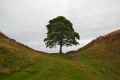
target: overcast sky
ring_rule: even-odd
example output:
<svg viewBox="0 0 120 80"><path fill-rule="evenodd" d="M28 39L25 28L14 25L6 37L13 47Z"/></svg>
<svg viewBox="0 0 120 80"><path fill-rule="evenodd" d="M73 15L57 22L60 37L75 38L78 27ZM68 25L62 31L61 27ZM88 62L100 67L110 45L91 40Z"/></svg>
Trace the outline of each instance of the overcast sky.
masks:
<svg viewBox="0 0 120 80"><path fill-rule="evenodd" d="M64 52L65 51L73 50L85 45L86 44L93 39L94 39L99 36L115 30L120 29L120 0L0 0L0 31L4 32L4 33L20 42L21 42L28 45L33 48L36 49L43 51L50 52L58 51L58 48L54 48L52 49L46 48L43 42L43 40L46 36L46 26L44 25L47 25L49 20L57 16L64 16L68 18L74 25L75 30L80 33L81 36L80 45L76 47L75 46L67 48L64 48Z"/></svg>

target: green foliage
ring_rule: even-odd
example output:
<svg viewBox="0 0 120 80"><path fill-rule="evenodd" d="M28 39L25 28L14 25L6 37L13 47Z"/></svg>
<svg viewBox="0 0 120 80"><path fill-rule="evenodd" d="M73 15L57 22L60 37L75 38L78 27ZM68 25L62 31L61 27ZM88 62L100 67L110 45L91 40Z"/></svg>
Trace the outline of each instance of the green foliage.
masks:
<svg viewBox="0 0 120 80"><path fill-rule="evenodd" d="M46 47L50 47L51 48L57 45L68 46L76 45L79 44L77 40L78 39L80 39L80 37L78 33L74 31L72 23L64 17L63 16L59 16L49 21L49 24L47 26L47 30L48 30L47 34L47 38L44 39L44 41L46 45Z"/></svg>

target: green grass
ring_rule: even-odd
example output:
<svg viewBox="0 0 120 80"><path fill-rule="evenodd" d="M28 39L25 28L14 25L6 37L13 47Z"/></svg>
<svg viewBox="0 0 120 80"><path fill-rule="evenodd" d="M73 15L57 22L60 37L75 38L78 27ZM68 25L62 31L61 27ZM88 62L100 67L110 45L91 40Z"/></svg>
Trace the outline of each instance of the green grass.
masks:
<svg viewBox="0 0 120 80"><path fill-rule="evenodd" d="M97 59L91 58L83 54L79 57L81 58L79 59L81 64L83 64L89 67L87 68L92 71L90 72L94 72L94 76L98 77L97 78L97 80L120 80L120 68L119 70L120 63L113 63L109 61L106 60L106 61L99 59Z"/></svg>
<svg viewBox="0 0 120 80"><path fill-rule="evenodd" d="M82 67L80 67L80 64L76 64L69 60L68 59L60 58L56 56L57 57L53 56L55 57L45 57L42 59L40 59L38 63L31 66L30 67L23 70L19 72L17 72L14 74L13 75L4 77L2 80L93 80L91 79L90 79L86 73L84 71Z"/></svg>
<svg viewBox="0 0 120 80"><path fill-rule="evenodd" d="M112 74L110 73L105 71L105 73L102 71L100 71L102 67L103 71L104 70L103 68L107 69L102 65L97 63L96 63L91 60L88 60L90 59L84 56L81 56L80 63L78 60L78 62L70 60L70 58L66 58L64 55L63 57L58 55L52 55L54 56L49 56L43 57L38 60L38 63L34 64L29 67L15 73L11 75L3 76L4 77L0 79L3 80L116 80L118 79L114 79L109 76L109 74Z"/></svg>

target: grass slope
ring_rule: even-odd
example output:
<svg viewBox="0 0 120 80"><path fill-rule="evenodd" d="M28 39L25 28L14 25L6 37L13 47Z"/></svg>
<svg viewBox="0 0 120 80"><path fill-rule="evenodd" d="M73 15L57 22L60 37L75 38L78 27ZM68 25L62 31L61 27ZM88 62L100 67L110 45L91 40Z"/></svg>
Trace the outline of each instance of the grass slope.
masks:
<svg viewBox="0 0 120 80"><path fill-rule="evenodd" d="M29 65L34 64L32 63L36 62L36 57L39 56L39 57L43 55L40 54L40 55L36 53L39 53L33 50L28 47L21 44L12 39L8 38L8 37L1 33L0 34L0 73L3 74L9 74L16 71L21 70L23 68L27 67Z"/></svg>
<svg viewBox="0 0 120 80"><path fill-rule="evenodd" d="M93 41L83 48L78 51L75 52L73 59L76 61L77 61L82 64L89 66L88 68L92 70L93 72L94 70L94 75L97 77L102 80L120 80L120 30L113 32L104 36L102 36Z"/></svg>

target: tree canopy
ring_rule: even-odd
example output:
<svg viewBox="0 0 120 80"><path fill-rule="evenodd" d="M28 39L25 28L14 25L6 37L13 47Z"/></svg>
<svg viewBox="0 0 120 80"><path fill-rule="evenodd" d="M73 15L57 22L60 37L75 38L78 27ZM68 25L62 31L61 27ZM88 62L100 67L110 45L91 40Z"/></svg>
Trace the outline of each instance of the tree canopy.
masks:
<svg viewBox="0 0 120 80"><path fill-rule="evenodd" d="M65 46L70 46L79 44L80 43L76 40L78 39L79 41L80 37L79 34L76 32L75 32L73 28L73 24L68 20L64 17L63 16L59 16L55 18L51 20L50 20L47 26L47 30L48 30L47 34L47 38L44 39L44 41L46 45L46 47L47 47L51 48L57 45L60 45L60 53L62 53L62 47Z"/></svg>

